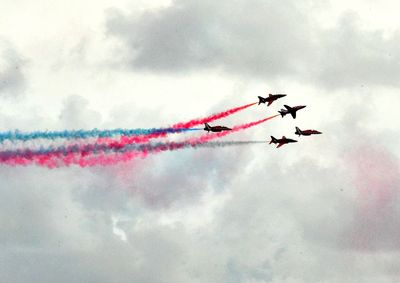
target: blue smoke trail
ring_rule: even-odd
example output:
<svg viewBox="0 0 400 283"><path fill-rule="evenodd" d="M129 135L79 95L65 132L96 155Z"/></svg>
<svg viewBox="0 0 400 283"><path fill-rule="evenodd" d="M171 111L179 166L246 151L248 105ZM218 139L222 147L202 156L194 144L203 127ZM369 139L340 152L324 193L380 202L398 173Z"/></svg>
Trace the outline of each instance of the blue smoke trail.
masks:
<svg viewBox="0 0 400 283"><path fill-rule="evenodd" d="M199 128L153 128L151 129L123 129L103 130L95 129L91 130L53 131L44 131L26 132L14 131L0 132L0 143L1 143L7 140L14 141L24 141L38 139L76 139L95 138L99 138L119 136L133 136L140 135L172 133L179 133L183 132L192 131L203 130Z"/></svg>

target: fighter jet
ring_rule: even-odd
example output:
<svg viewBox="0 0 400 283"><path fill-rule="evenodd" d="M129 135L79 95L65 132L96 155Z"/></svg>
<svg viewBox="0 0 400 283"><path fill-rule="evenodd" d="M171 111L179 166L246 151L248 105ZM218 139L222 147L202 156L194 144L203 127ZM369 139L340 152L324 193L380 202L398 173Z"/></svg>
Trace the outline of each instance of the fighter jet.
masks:
<svg viewBox="0 0 400 283"><path fill-rule="evenodd" d="M309 136L315 134L321 134L323 133L316 130L301 130L300 128L296 127L295 127L296 129L295 134L296 134L300 137L301 135L305 136Z"/></svg>
<svg viewBox="0 0 400 283"><path fill-rule="evenodd" d="M286 96L286 94L269 94L269 96L265 98L264 98L260 96L258 96L259 100L258 106L259 105L262 103L266 104L264 103L268 102L267 106L270 106L274 101L278 99Z"/></svg>
<svg viewBox="0 0 400 283"><path fill-rule="evenodd" d="M233 129L223 126L211 126L207 123L205 123L205 127L204 130L208 132L215 132L228 131Z"/></svg>
<svg viewBox="0 0 400 283"><path fill-rule="evenodd" d="M271 136L271 142L270 140L269 144L274 143L274 144L278 144L277 148L281 147L283 145L288 143L292 143L297 142L297 140L289 139L284 136L283 135L281 139L276 139L275 137Z"/></svg>
<svg viewBox="0 0 400 283"><path fill-rule="evenodd" d="M287 105L285 105L283 106L287 109L281 109L279 112L283 118L286 114L291 114L294 120L295 118L296 120L296 112L301 109L305 108L307 106L299 106L291 107Z"/></svg>

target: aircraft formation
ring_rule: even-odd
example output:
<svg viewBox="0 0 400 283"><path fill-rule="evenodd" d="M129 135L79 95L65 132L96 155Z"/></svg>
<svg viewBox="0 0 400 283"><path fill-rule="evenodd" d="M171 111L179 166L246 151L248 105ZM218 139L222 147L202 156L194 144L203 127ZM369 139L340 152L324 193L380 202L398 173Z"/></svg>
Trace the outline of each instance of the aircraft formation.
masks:
<svg viewBox="0 0 400 283"><path fill-rule="evenodd" d="M286 105L274 115L257 120L235 125L231 127L210 124L219 119L227 117L256 105L266 104L267 108L277 100L286 97L288 94L270 94L266 97L258 96L258 101L225 110L202 117L179 122L166 127L148 128L133 128L125 129L121 128L109 129L74 130L44 131L36 130L25 132L17 130L0 132L0 165L17 166L35 165L51 168L49 169L65 166L77 165L81 167L94 166L105 166L140 158L144 158L150 154L155 154L166 151L173 151L185 148L209 147L214 148L255 144L274 144L278 148L286 144L298 142L296 140L284 135L280 138L271 137L269 141L214 141L234 133L248 129L280 117L291 116L295 119L299 110L304 109L306 105L292 106ZM300 137L321 134L318 130L302 129L296 126L294 133ZM168 139L172 134L180 136L174 140ZM197 136L196 131L207 131ZM203 124L205 127L195 127Z"/></svg>
<svg viewBox="0 0 400 283"><path fill-rule="evenodd" d="M296 113L300 110L306 108L306 105L292 106L284 105L285 108L283 108L278 112L282 118L289 114L291 115L293 119L296 119ZM257 96L259 100L258 105L267 103L267 107L271 105L276 100L287 96L287 94L270 94L266 97ZM271 139L268 144L277 144L277 148L278 148L286 144L299 142L293 139L287 138L283 136L279 139L271 135ZM322 134L322 132L315 130L309 129L305 130L301 130L297 125L295 128L295 134L299 136L309 136L318 134ZM206 122L204 130L208 132L216 132L229 131L233 129L225 126L211 126Z"/></svg>

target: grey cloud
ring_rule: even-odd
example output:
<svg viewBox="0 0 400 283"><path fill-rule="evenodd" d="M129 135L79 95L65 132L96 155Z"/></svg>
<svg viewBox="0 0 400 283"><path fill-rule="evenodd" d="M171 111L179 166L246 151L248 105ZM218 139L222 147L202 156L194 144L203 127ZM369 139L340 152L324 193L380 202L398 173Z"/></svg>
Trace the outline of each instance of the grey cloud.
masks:
<svg viewBox="0 0 400 283"><path fill-rule="evenodd" d="M345 155L345 159L348 167L348 171L352 173L352 181L357 194L356 207L350 232L348 246L362 250L400 250L400 245L399 236L400 222L398 218L400 211L400 207L398 203L399 198L400 178L398 174L400 166L400 160L394 156L391 152L372 143L363 141L365 142L358 144L356 148L352 150Z"/></svg>
<svg viewBox="0 0 400 283"><path fill-rule="evenodd" d="M250 270L257 274L264 274L263 280L268 282L271 274L274 282L325 282L367 282L373 278L379 281L390 280L390 274L384 264L376 265L372 259L374 253L384 253L388 251L386 258L392 269L400 264L395 258L398 251L398 221L395 220L399 209L397 192L400 185L399 179L389 178L396 170L400 160L394 160L390 163L395 171L385 172L387 165L383 165L378 161L374 167L376 172L369 172L375 176L381 174L380 182L368 185L377 191L368 197L369 210L365 210L364 196L359 194L359 189L348 160L326 167L322 167L312 159L301 158L289 167L282 158L277 162L278 158L268 159L262 155L256 168L252 167L251 173L237 178L231 188L233 197L226 205L216 219L214 235L221 235L216 244L219 253L226 256L221 259L227 264L230 258L235 273L240 272L234 278L259 279ZM379 205L381 197L378 193L388 189L390 193L386 196L389 200L385 206ZM362 156L376 160L376 156L369 151L363 151ZM358 263L357 258L363 258L367 255L366 262ZM367 184L373 179L365 176ZM382 188L386 185L390 184L391 188ZM334 144L329 145L339 149ZM357 159L353 162L363 162ZM362 166L371 166L367 163Z"/></svg>
<svg viewBox="0 0 400 283"><path fill-rule="evenodd" d="M88 107L89 103L84 97L77 95L70 95L64 102L64 106L59 116L60 121L63 125L65 127L69 129L78 129L82 127L82 126L87 127L92 127L92 125L99 125L101 122L101 114L97 112L92 110Z"/></svg>
<svg viewBox="0 0 400 283"><path fill-rule="evenodd" d="M223 185L230 184L228 177L237 172L233 171L241 166L237 165L227 169L219 169L227 159L233 159L229 152L216 154L211 152L205 156L192 150L191 154L179 154L183 162L176 167L167 155L157 157L159 166L146 164L153 169L144 174L136 169L141 165L135 163L133 169L128 172L136 177L120 176L124 166L84 170L77 168L50 170L32 167L20 168L1 167L0 171L2 182L0 186L1 204L0 228L1 232L0 244L2 248L0 274L1 281L28 282L35 280L53 283L56 277L61 282L133 282L181 282L196 281L188 270L195 270L196 256L191 257L192 262L188 263L192 249L197 250L195 242L183 227L169 228L158 223L158 212L155 219L146 217L153 209L165 211L172 207L189 207L203 193L210 190L218 178ZM113 215L127 215L131 219L122 226L128 236L128 243L121 242L117 236L113 235L111 219ZM147 222L144 230L136 227L136 219L144 218ZM211 163L215 166L209 170L201 170L205 163L195 161L204 159L207 164ZM131 183L135 183L135 191L131 190ZM193 165L188 168L185 163Z"/></svg>
<svg viewBox="0 0 400 283"><path fill-rule="evenodd" d="M320 49L316 50L319 58L317 74L320 81L330 88L344 88L349 87L381 85L399 87L399 82L398 78L400 74L400 30L388 36L384 36L384 30L367 31L363 31L360 27L357 16L349 12L341 18L334 29L319 32Z"/></svg>
<svg viewBox="0 0 400 283"><path fill-rule="evenodd" d="M126 46L126 54L122 60L127 63L135 70L143 70L170 73L179 73L198 70L219 69L230 74L260 79L293 78L299 81L304 81L328 88L338 89L348 87L354 87L366 84L370 86L380 85L399 86L398 78L400 73L399 32L384 38L382 30L370 31L362 30L357 23L357 16L350 13L345 14L334 28L326 30L320 27L312 15L320 9L326 9L325 4L318 8L313 1L307 1L301 5L292 0L280 1L217 1L182 1L176 0L171 6L154 11L147 11L140 14L129 14L114 10L108 13L107 30L109 35L114 36L121 40Z"/></svg>
<svg viewBox="0 0 400 283"><path fill-rule="evenodd" d="M196 150L192 149L182 150L178 153L180 157L177 161L175 152L169 153L165 152L151 156L144 162L147 166L136 165L136 173L126 177L123 181L129 183L126 186L128 191L139 196L148 206L154 209L165 209L171 207L186 207L194 204L206 191L215 190L218 192L223 191L230 185L234 176L245 170L247 161L252 157L238 148L220 149L216 150L212 150L205 152L201 149ZM236 163L239 158L244 163Z"/></svg>
<svg viewBox="0 0 400 283"><path fill-rule="evenodd" d="M0 64L0 97L14 97L20 94L25 89L26 85L26 79L23 70L26 64L26 59L25 61L19 53L13 48L3 41L0 41L0 57L1 55Z"/></svg>
<svg viewBox="0 0 400 283"><path fill-rule="evenodd" d="M398 175L400 164L400 160L396 152L395 146L388 145L386 139L382 137L382 132L374 130L368 130L363 127L369 121L370 113L375 109L367 107L357 108L357 103L344 108L345 114L339 122L331 123L326 123L325 127L331 134L329 138L330 142L329 150L333 150L338 158L336 165L341 170L334 168L337 172L332 175L346 181L337 187L343 193L352 193L352 197L337 205L336 209L344 213L339 221L342 226L340 233L335 235L343 239L336 243L339 249L375 252L395 251L399 250L398 232L400 225L398 217L400 206L398 205L400 182ZM333 242L328 240L334 233L326 227L325 231L329 231L326 236L325 242ZM327 186L334 184L335 179L326 182ZM390 137L397 141L397 136ZM330 179L327 175L325 179Z"/></svg>
<svg viewBox="0 0 400 283"><path fill-rule="evenodd" d="M53 250L60 243L68 248L78 247L85 242L85 229L80 230L80 218L84 217L74 199L79 191L90 185L101 188L101 179L93 179L90 173L77 174L74 178L75 170L56 170L50 171L46 169L33 167L19 168L8 168L2 165L0 172L3 181L0 187L1 201L1 220L0 225L1 233L0 244L4 249L11 248L17 250ZM68 184L61 181L57 183L56 180L64 180L68 178ZM23 178L19 178L19 174L23 174Z"/></svg>
<svg viewBox="0 0 400 283"><path fill-rule="evenodd" d="M261 1L238 1L234 3L227 1L175 1L172 6L159 11L147 12L142 15L126 15L118 11L110 13L107 25L109 34L118 36L126 43L131 53L130 62L134 68L170 72L192 70L204 68L222 68L228 72L239 73L246 73L250 75L260 74L275 77L297 71L298 59L309 50L308 20L293 1L280 2L278 6L274 1L265 2Z"/></svg>

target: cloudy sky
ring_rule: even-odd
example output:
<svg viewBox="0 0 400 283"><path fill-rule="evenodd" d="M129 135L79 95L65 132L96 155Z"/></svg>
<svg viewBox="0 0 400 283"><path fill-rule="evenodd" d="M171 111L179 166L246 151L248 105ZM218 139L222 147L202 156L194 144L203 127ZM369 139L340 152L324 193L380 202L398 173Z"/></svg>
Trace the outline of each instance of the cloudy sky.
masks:
<svg viewBox="0 0 400 283"><path fill-rule="evenodd" d="M269 93L289 93L283 103L308 105L295 120L279 118L249 130L231 135L229 140L267 140L270 135L294 137L294 127L318 129L325 134L315 137L301 137L298 143L278 149L265 144L217 149L188 149L160 154L109 167L47 169L33 166L23 167L0 166L0 282L297 282L398 282L400 278L400 154L399 145L400 36L399 3L393 0L348 0L333 1L257 0L213 1L175 0L167 1L121 0L53 1L3 0L0 4L0 130L41 130L158 127L206 115L255 101L257 96ZM279 110L284 99L268 107L254 107L220 122L228 126L261 119Z"/></svg>

